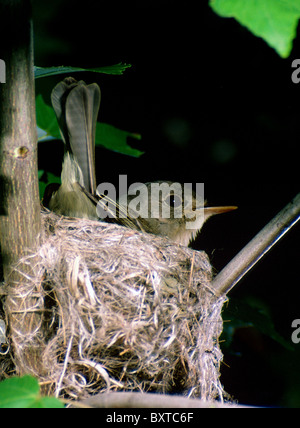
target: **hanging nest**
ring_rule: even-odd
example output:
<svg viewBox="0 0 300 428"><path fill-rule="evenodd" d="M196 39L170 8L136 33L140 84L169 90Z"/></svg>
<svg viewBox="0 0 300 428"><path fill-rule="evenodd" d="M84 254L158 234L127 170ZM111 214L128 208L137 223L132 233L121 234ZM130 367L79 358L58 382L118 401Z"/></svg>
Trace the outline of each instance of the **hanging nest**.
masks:
<svg viewBox="0 0 300 428"><path fill-rule="evenodd" d="M224 392L219 379L222 355L218 342L222 329L221 311L224 301L215 297L210 288L212 269L206 253L193 250L173 243L168 239L138 232L118 225L86 220L63 218L49 212L42 212L43 232L42 243L35 254L28 255L21 263L30 265L34 259L34 274L29 280L11 287L2 287L6 303L4 307L9 326L8 335L16 373L29 372L37 377L48 394L79 400L98 393L110 391L139 391L178 394L209 400L222 400ZM38 323L26 334L15 327L14 318L15 313L24 318L30 314L39 314ZM39 355L43 366L35 372L22 356L26 349L34 350L34 355ZM12 367L3 357L0 361L0 372ZM31 305L19 305L30 297ZM22 370L17 366L22 359Z"/></svg>

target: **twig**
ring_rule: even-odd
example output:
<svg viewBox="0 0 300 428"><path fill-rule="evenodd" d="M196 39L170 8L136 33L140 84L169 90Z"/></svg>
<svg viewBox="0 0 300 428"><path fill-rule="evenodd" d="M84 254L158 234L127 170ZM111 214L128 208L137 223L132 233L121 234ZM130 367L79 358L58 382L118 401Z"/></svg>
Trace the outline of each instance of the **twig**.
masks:
<svg viewBox="0 0 300 428"><path fill-rule="evenodd" d="M81 402L77 403L76 402L72 403L70 407L85 406L87 407L98 408L152 408L156 409L163 408L170 408L174 409L183 408L232 408L236 407L240 408L245 406L232 403L224 403L216 401L209 401L178 396L152 393L126 392L110 392L108 393L100 393Z"/></svg>
<svg viewBox="0 0 300 428"><path fill-rule="evenodd" d="M227 265L216 277L213 281L211 285L216 295L221 296L226 295L245 275L300 219L300 193L255 236Z"/></svg>
<svg viewBox="0 0 300 428"><path fill-rule="evenodd" d="M72 335L69 342L65 357L65 359L62 372L61 373L58 383L56 388L55 397L58 398L61 388L62 383L67 367L71 350L74 336Z"/></svg>

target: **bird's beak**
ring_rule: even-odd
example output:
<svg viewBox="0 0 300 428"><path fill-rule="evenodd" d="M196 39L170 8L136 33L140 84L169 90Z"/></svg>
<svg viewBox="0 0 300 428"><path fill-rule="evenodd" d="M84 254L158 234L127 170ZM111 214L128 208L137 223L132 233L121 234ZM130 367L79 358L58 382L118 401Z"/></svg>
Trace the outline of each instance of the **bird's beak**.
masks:
<svg viewBox="0 0 300 428"><path fill-rule="evenodd" d="M206 219L214 215L229 212L237 209L239 207L235 206L221 206L219 207L204 207L204 215Z"/></svg>

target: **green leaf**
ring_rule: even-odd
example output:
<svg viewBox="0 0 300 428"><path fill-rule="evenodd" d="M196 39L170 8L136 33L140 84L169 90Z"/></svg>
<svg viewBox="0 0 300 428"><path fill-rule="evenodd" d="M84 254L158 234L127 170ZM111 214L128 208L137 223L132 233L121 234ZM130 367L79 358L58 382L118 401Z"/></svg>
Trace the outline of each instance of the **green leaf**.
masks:
<svg viewBox="0 0 300 428"><path fill-rule="evenodd" d="M40 180L44 174L45 171L43 170L39 170L38 173L38 179Z"/></svg>
<svg viewBox="0 0 300 428"><path fill-rule="evenodd" d="M64 404L54 397L42 397L40 394L40 388L37 380L31 376L25 376L23 377L14 377L7 379L0 383L0 408L63 408Z"/></svg>
<svg viewBox="0 0 300 428"><path fill-rule="evenodd" d="M291 53L293 40L296 36L297 26L300 15L300 0L210 0L210 5L216 13L223 17L233 17L241 24L248 28L253 34L264 39L271 47L275 49L280 56L284 58L288 57Z"/></svg>
<svg viewBox="0 0 300 428"><path fill-rule="evenodd" d="M96 145L105 147L107 149L126 155L134 157L140 157L144 152L134 149L127 144L127 138L130 137L140 141L142 135L121 130L109 124L98 122L96 126L96 139L95 141ZM47 134L39 139L40 143L50 136L57 139L61 139L59 128L54 111L54 110L45 103L41 95L36 96L36 108L37 126Z"/></svg>
<svg viewBox="0 0 300 428"><path fill-rule="evenodd" d="M68 66L63 66L45 67L47 68L41 67L34 67L35 76L36 80L38 78L52 76L62 74L77 72L88 72L86 71L100 73L114 75L122 75L126 69L131 67L131 64L119 63L111 66L106 66L94 68L84 68Z"/></svg>
<svg viewBox="0 0 300 428"><path fill-rule="evenodd" d="M56 175L49 172L47 172L47 184L54 183L61 184L61 178L60 176L56 176Z"/></svg>
<svg viewBox="0 0 300 428"><path fill-rule="evenodd" d="M47 186L47 184L45 182L41 181L39 181L39 194L40 200L42 200L44 196L45 190Z"/></svg>
<svg viewBox="0 0 300 428"><path fill-rule="evenodd" d="M116 152L134 157L140 157L144 152L138 150L131 147L127 144L127 138L130 137L141 141L141 135L139 134L127 132L114 127L111 125L104 123L100 123L98 122L96 126L96 145L99 145Z"/></svg>
<svg viewBox="0 0 300 428"><path fill-rule="evenodd" d="M39 170L38 173L39 187L39 191L40 199L42 199L45 191L47 184L43 181L40 179L44 176L45 172L44 170Z"/></svg>
<svg viewBox="0 0 300 428"><path fill-rule="evenodd" d="M59 128L54 110L44 102L43 98L40 93L36 98L36 118L38 127L46 132L46 136L43 137L39 140L41 141L49 136L53 137L57 139L61 139Z"/></svg>

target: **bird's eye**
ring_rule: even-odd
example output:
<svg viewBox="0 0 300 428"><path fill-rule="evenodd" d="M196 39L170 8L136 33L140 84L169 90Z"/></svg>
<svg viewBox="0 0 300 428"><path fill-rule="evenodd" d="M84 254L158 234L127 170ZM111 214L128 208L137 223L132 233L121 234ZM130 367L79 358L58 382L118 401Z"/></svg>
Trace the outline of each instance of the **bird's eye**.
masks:
<svg viewBox="0 0 300 428"><path fill-rule="evenodd" d="M182 200L179 196L173 195L169 195L165 200L165 201L170 207L174 208L178 208L182 204Z"/></svg>

